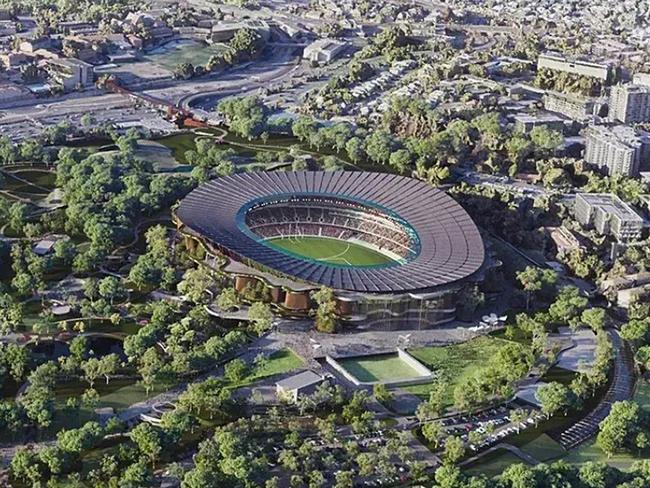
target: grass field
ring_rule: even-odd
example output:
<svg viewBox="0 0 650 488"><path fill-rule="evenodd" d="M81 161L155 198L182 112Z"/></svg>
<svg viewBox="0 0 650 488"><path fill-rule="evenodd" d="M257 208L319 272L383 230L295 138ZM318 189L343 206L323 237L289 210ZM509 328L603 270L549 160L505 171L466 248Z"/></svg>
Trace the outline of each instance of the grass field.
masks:
<svg viewBox="0 0 650 488"><path fill-rule="evenodd" d="M329 264L341 266L376 266L389 264L394 262L391 258L374 250L352 242L322 237L306 236L304 237L282 237L269 239L265 241L272 246L299 256Z"/></svg>
<svg viewBox="0 0 650 488"><path fill-rule="evenodd" d="M504 449L499 449L488 454L487 454L477 461L463 468L463 473L470 476L475 476L484 475L488 477L496 476L502 473L508 467L515 464L525 464L521 459L514 454Z"/></svg>
<svg viewBox="0 0 650 488"><path fill-rule="evenodd" d="M356 377L359 381L364 382L387 381L421 376L419 373L395 354L393 355L381 355L369 356L361 358L350 358L337 360L349 373Z"/></svg>
<svg viewBox="0 0 650 488"><path fill-rule="evenodd" d="M449 384L445 398L445 405L449 406L453 405L453 389L486 366L487 359L494 356L500 349L514 342L488 336L482 336L463 343L447 346L439 346L410 349L409 353L436 373ZM405 387L404 389L423 398L428 397L432 384L417 385Z"/></svg>

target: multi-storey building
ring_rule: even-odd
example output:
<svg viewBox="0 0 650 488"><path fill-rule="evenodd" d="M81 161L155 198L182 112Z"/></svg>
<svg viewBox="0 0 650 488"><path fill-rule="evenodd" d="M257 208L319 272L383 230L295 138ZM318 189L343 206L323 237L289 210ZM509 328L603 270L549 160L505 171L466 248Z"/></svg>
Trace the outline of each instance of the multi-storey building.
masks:
<svg viewBox="0 0 650 488"><path fill-rule="evenodd" d="M621 200L618 196L611 194L590 194L578 193L576 197L574 210L576 218L581 225L587 228L594 228L600 235L611 235L621 242L636 240L641 238L644 225L644 220L634 210L631 206Z"/></svg>
<svg viewBox="0 0 650 488"><path fill-rule="evenodd" d="M609 118L614 121L618 121L627 124L646 122L650 121L650 86L633 85L629 84L623 85L618 85L612 87L609 101Z"/></svg>
<svg viewBox="0 0 650 488"><path fill-rule="evenodd" d="M606 82L610 81L612 72L611 65L603 63L597 63L589 61L576 59L570 59L557 53L541 54L538 58L538 68L544 68L557 71L560 71L572 74L596 78Z"/></svg>
<svg viewBox="0 0 650 488"><path fill-rule="evenodd" d="M633 75L633 84L637 85L650 86L650 73L637 73Z"/></svg>
<svg viewBox="0 0 650 488"><path fill-rule="evenodd" d="M642 169L650 162L650 134L625 126L616 126L612 127L602 126L590 126L585 131L585 151L584 158L587 163L598 168L603 173L609 175L621 174L627 176L637 176Z"/></svg>
<svg viewBox="0 0 650 488"><path fill-rule="evenodd" d="M328 38L316 40L305 48L303 54L303 58L308 60L313 63L318 64L326 64L332 61L347 47L347 43Z"/></svg>
<svg viewBox="0 0 650 488"><path fill-rule="evenodd" d="M580 121L587 119L593 115L597 104L594 99L582 97L576 95L563 93L554 91L547 91L543 97L544 107L547 111L558 113L563 115L571 119Z"/></svg>
<svg viewBox="0 0 650 488"><path fill-rule="evenodd" d="M75 58L60 58L58 59L50 59L47 64L48 70L53 80L62 86L64 90L68 91L92 85L94 81L94 69L92 65Z"/></svg>

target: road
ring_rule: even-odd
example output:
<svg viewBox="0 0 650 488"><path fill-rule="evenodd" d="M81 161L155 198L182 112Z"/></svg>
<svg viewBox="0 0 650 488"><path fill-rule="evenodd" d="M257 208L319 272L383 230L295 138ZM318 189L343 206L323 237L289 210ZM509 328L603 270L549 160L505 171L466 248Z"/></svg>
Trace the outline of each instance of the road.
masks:
<svg viewBox="0 0 650 488"><path fill-rule="evenodd" d="M233 69L222 74L189 81L179 80L169 80L167 86L161 88L143 89L142 93L176 104L201 96L215 95L243 94L289 78L299 66L300 57L296 53L296 49L288 48L274 49L268 58ZM136 108L133 100L123 95L110 93L99 93L95 88L88 91L54 99L44 99L34 100L33 104L1 110L0 127L7 133L11 133L19 137L29 137L34 127L51 125L59 121L82 116L88 113L105 115L111 112L115 114L114 120L123 119L120 113L145 112Z"/></svg>

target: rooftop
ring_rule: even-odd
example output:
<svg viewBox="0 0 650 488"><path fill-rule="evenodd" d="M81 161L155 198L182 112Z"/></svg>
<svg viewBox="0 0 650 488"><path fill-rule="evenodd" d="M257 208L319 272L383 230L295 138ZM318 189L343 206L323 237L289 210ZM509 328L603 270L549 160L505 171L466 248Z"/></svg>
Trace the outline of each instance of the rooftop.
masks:
<svg viewBox="0 0 650 488"><path fill-rule="evenodd" d="M594 193L590 194L582 193L578 193L577 197L583 200L590 205L598 208L610 215L616 216L620 219L628 221L632 220L640 222L645 222L634 210L631 206L623 201L617 196L613 194L598 194Z"/></svg>
<svg viewBox="0 0 650 488"><path fill-rule="evenodd" d="M276 383L276 386L286 391L296 390L308 387L322 381L323 377L310 370L307 370L300 373L282 380Z"/></svg>
<svg viewBox="0 0 650 488"><path fill-rule="evenodd" d="M190 230L203 237L212 245L237 261L307 283L327 286L337 290L372 293L419 292L430 290L466 279L479 270L484 260L483 241L474 223L461 206L445 193L419 180L390 174L357 171L317 172L302 171L275 173L242 173L214 180L192 191L181 203L176 212L178 219ZM292 196L313 198L319 196L371 207L384 214L395 216L407 223L420 239L419 253L407 262L385 267L343 267L297 257L269 246L246 226L244 216L257 203L274 198L287 198Z"/></svg>

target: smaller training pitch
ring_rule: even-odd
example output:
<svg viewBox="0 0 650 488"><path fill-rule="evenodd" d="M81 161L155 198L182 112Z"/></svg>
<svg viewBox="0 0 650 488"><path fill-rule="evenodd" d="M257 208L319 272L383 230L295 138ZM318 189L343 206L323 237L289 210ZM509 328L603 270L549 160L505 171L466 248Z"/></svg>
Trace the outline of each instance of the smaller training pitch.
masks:
<svg viewBox="0 0 650 488"><path fill-rule="evenodd" d="M332 238L311 236L301 237L280 237L267 239L265 242L275 248L286 251L304 258L338 266L375 266L386 265L394 263L393 259L379 252L356 243Z"/></svg>
<svg viewBox="0 0 650 488"><path fill-rule="evenodd" d="M418 378L421 374L395 354L385 355L387 354L362 357L337 359L338 363L346 370L360 381L365 383L372 382L381 382L390 381L408 378Z"/></svg>

